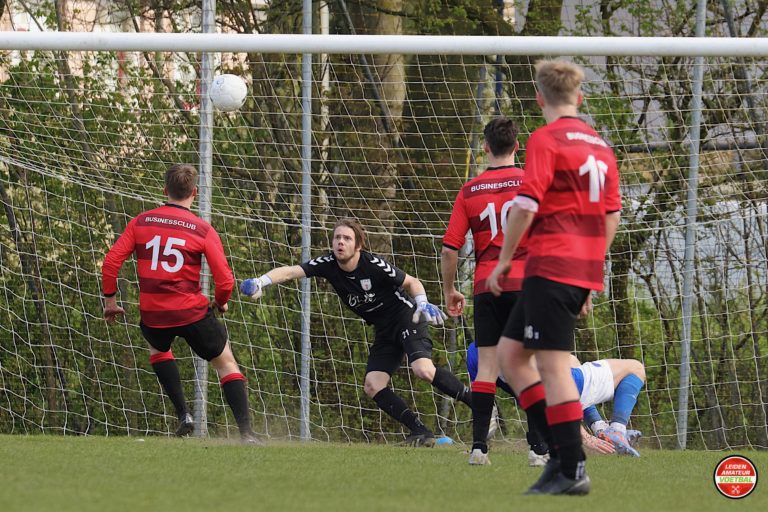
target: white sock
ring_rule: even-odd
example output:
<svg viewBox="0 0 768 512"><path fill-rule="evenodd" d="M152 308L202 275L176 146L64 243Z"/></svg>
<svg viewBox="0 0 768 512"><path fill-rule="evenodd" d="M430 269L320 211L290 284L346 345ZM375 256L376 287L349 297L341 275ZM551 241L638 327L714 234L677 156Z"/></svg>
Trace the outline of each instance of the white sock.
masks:
<svg viewBox="0 0 768 512"><path fill-rule="evenodd" d="M626 425L622 423L616 422L615 421L610 423L610 427L614 430L623 433L621 434L626 434Z"/></svg>
<svg viewBox="0 0 768 512"><path fill-rule="evenodd" d="M590 425L590 428L593 434L595 434L595 435L601 431L609 427L608 423L603 420L598 420L600 421L596 421Z"/></svg>

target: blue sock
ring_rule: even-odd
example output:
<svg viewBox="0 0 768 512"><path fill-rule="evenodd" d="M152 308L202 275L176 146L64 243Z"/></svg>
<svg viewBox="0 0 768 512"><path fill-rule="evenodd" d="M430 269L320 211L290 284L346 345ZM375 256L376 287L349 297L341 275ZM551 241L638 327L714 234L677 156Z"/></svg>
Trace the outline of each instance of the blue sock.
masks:
<svg viewBox="0 0 768 512"><path fill-rule="evenodd" d="M584 419L583 417L584 421L587 425L591 425L597 421L602 421L603 419L597 408L593 405L583 410Z"/></svg>
<svg viewBox="0 0 768 512"><path fill-rule="evenodd" d="M611 421L627 424L633 409L637 401L638 395L644 384L642 380L634 374L630 374L620 381L615 391L614 400L614 407Z"/></svg>

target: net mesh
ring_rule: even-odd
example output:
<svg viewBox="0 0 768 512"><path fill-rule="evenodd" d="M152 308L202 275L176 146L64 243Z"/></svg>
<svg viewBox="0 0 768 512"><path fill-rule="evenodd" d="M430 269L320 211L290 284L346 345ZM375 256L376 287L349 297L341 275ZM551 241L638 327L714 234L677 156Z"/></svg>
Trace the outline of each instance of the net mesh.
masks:
<svg viewBox="0 0 768 512"><path fill-rule="evenodd" d="M132 216L162 203L163 173L170 163L198 161L198 59L193 54L104 52L5 52L0 55L0 260L3 300L0 306L0 433L167 434L175 429L175 416L148 363L148 350L138 328L138 291L134 261L128 260L121 273L119 298L128 311L125 322L108 327L101 318L100 269L104 254ZM371 56L352 55L314 56L313 77L312 249L315 256L329 247L329 230L337 218L353 214L367 227L373 250L423 282L432 301L440 303L439 252L454 198L462 183L484 169L481 129L494 115L505 114L520 124L521 163L528 134L543 123L533 95L532 58L472 56ZM576 347L579 359L636 358L644 363L648 377L631 422L655 447L675 446L682 329L681 306L693 58L626 57L575 59L588 69L582 114L616 148L625 200L621 229L609 257L606 292L597 297L593 314L577 326ZM696 249L688 446L703 448L768 447L767 202L763 62L731 58L706 60ZM212 222L220 234L237 281L259 275L276 266L301 262L301 58L294 55L224 55L218 70L242 75L248 81L249 97L240 112L214 114ZM395 442L403 431L365 395L362 385L372 331L345 309L326 282L315 281L312 290L310 401L310 434L315 440ZM225 319L235 354L245 370L256 431L279 439L299 436L300 297L298 281L270 288L258 304L235 294ZM457 439L471 440L470 410L439 395L403 368L393 379L394 389L418 410L426 424ZM465 350L472 332L470 307L468 330L450 321L446 329L431 329L436 364L449 366L466 382ZM235 427L214 375L209 372L208 418L211 435L228 435ZM524 424L511 398L500 399L509 441L521 438ZM188 398L192 396L194 377L191 351L180 340L174 346ZM458 275L463 292L471 294L472 254L464 250Z"/></svg>

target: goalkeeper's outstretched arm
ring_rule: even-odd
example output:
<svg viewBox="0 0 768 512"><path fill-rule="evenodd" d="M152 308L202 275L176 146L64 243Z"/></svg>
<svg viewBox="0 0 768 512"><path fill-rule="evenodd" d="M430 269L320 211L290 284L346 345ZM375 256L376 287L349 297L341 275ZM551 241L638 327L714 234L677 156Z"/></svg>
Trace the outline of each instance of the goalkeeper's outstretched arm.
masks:
<svg viewBox="0 0 768 512"><path fill-rule="evenodd" d="M278 284L294 279L305 278L306 274L303 268L297 264L293 266L285 266L276 268L268 272L257 278L253 278L247 279L241 283L240 288L241 293L249 296L254 299L258 299L262 295L264 288L273 284Z"/></svg>

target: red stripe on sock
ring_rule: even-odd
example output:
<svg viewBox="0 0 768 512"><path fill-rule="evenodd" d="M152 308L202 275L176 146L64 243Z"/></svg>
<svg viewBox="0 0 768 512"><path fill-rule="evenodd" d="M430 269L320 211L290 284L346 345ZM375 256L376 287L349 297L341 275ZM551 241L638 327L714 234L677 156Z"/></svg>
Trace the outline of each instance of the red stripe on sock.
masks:
<svg viewBox="0 0 768 512"><path fill-rule="evenodd" d="M171 350L166 352L162 352L150 355L149 362L150 360L150 364L154 364L175 359Z"/></svg>
<svg viewBox="0 0 768 512"><path fill-rule="evenodd" d="M546 414L548 425L552 425L569 422L576 421L580 422L583 418L583 413L580 401L572 401L549 406L546 409Z"/></svg>
<svg viewBox="0 0 768 512"><path fill-rule="evenodd" d="M471 386L472 391L475 392L486 393L495 395L497 387L495 382L478 381L474 381Z"/></svg>
<svg viewBox="0 0 768 512"><path fill-rule="evenodd" d="M245 381L246 379L244 375L242 373L238 372L234 372L225 376L220 379L220 385L223 385L231 381L240 380Z"/></svg>
<svg viewBox="0 0 768 512"><path fill-rule="evenodd" d="M541 382L537 382L522 391L519 396L518 401L521 407L526 410L536 403L545 399L545 390L543 385Z"/></svg>

